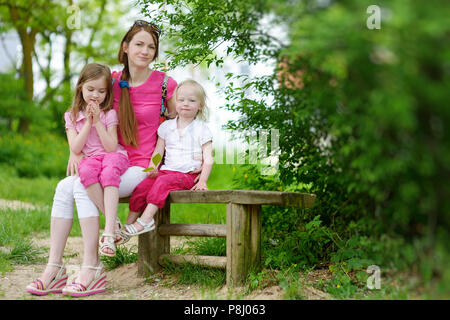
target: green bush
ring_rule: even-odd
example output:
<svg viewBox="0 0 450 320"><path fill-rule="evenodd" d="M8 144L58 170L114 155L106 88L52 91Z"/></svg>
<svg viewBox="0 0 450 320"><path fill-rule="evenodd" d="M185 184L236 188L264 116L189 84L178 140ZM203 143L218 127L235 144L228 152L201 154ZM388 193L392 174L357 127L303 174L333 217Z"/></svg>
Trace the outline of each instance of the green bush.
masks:
<svg viewBox="0 0 450 320"><path fill-rule="evenodd" d="M16 133L9 133L0 137L0 162L15 168L17 175L21 177L29 177L29 178L42 176L49 177L61 177L65 176L67 166L68 154L68 146L66 140L56 134L46 133L32 133L23 135Z"/></svg>
<svg viewBox="0 0 450 320"><path fill-rule="evenodd" d="M323 218L315 211L292 207L262 206L263 254L264 264L272 268L288 268L295 264L298 269L305 269L325 263L330 260L330 254L337 249L335 232L323 223ZM284 187L278 176L261 175L259 166L252 165L243 165L237 170L233 180L235 188L240 189L283 191L293 192L300 191L306 192L310 186L297 183Z"/></svg>
<svg viewBox="0 0 450 320"><path fill-rule="evenodd" d="M226 97L225 109L239 113L239 118L230 120L225 127L239 137L264 129L279 129L279 171L272 177L259 175L257 167L247 167L237 175L236 186L243 189L296 191L316 193L317 199L314 209L304 211L293 208L263 207L264 249L265 261L271 266L304 265L346 263L351 269L360 270L370 263L379 263L382 268L408 269L419 266L426 281L441 273L435 264L426 263L437 259L436 247L448 247L448 232L450 225L450 210L448 177L450 172L450 132L446 126L450 119L448 104L450 79L449 64L450 45L447 39L450 28L444 8L448 8L448 1L410 3L403 0L379 1L382 28L373 30L367 27L369 0L326 1L319 3L314 0L297 1L273 0L230 1L228 6L218 5L219 0L193 2L182 0L173 0L173 11L152 10L150 5L144 10L151 19L164 25L166 36L176 39L178 50L169 52L169 66L205 63L221 66L226 56L231 56L256 68L258 63L270 61L274 67L263 76L226 73L226 85L216 84ZM345 282L346 292L343 297L354 294L357 284ZM228 43L225 54L215 53L221 43ZM275 27L284 28L287 37L279 38ZM140 0L144 4L162 4L163 0ZM272 28L267 30L267 19ZM190 7L188 15L184 9Z"/></svg>

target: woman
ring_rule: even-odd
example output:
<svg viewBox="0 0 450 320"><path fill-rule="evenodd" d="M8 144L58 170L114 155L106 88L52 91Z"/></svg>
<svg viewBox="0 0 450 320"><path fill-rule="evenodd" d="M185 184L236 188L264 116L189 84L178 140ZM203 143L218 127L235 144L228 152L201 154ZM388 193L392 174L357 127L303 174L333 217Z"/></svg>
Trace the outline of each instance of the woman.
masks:
<svg viewBox="0 0 450 320"><path fill-rule="evenodd" d="M34 281L27 287L27 291L37 294L45 295L51 292L60 292L74 296L84 296L105 291L98 289L105 280L104 270L97 251L99 228L99 219L98 208L104 213L104 204L101 197L90 199L78 176L74 174L83 155L70 152L67 173L72 174L59 182L55 192L52 210L50 231L51 235L50 252L47 266L39 279ZM126 148L131 166L121 177L119 192L120 197L130 196L134 188L148 175L142 170L149 165L150 157L156 145L161 105L161 89L165 73L150 69L149 65L157 58L158 54L160 30L157 26L142 20L137 20L122 39L118 56L119 61L125 68L116 76L113 87L114 93L114 108L119 116L119 142ZM83 265L77 279L71 284L67 284L61 291L61 283L66 279L63 261L63 252L72 226L73 216L73 199L76 203L84 245ZM176 117L175 100L173 93L177 83L169 77L167 85L167 107L170 117Z"/></svg>

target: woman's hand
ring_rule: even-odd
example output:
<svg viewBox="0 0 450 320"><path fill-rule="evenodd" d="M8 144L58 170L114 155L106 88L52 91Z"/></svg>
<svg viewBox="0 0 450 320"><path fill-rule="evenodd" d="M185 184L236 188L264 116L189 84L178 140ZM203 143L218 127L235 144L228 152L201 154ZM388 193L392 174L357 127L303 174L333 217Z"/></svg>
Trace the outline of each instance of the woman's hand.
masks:
<svg viewBox="0 0 450 320"><path fill-rule="evenodd" d="M70 150L70 155L69 157L68 164L66 172L66 176L69 176L69 171L70 173L70 175L73 176L74 174L78 174L78 168L80 161L86 156L82 153L76 154L71 151Z"/></svg>

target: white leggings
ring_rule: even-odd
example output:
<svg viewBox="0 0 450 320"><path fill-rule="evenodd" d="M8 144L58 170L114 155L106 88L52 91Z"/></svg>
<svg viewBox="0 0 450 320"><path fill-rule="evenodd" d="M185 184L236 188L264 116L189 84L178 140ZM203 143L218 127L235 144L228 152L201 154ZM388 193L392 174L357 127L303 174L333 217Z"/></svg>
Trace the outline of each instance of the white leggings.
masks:
<svg viewBox="0 0 450 320"><path fill-rule="evenodd" d="M52 209L51 216L55 218L73 219L73 205L74 199L76 204L79 219L98 216L100 215L96 206L89 197L84 187L81 183L79 177L76 175L67 177L60 181L56 187ZM126 172L121 177L121 181L119 187L119 197L125 197L130 196L136 186L147 177L146 173L142 171L144 168L137 166L133 166L128 168Z"/></svg>

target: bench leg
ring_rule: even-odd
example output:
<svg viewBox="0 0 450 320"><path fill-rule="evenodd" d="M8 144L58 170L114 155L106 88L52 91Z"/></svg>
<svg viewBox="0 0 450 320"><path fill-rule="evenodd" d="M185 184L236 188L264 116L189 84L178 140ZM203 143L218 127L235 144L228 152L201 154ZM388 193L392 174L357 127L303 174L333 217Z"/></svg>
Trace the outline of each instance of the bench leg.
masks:
<svg viewBox="0 0 450 320"><path fill-rule="evenodd" d="M227 207L227 257L226 278L228 286L235 286L240 284L245 281L248 275L249 271L259 271L261 262L261 238L262 214L260 205L248 205L229 203Z"/></svg>
<svg viewBox="0 0 450 320"><path fill-rule="evenodd" d="M158 231L159 225L170 223L170 203L166 203L164 208L159 210L155 215L155 229L149 232L139 235L138 244L138 273L143 276L160 271L161 267L158 262L159 256L163 254L170 254L170 236L161 236Z"/></svg>

